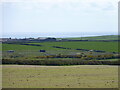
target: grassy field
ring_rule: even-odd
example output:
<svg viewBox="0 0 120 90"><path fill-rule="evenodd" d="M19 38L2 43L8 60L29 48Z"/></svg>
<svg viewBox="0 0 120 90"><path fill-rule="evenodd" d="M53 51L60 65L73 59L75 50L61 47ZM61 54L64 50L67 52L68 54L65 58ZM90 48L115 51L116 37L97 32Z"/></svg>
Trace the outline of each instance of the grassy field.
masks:
<svg viewBox="0 0 120 90"><path fill-rule="evenodd" d="M101 50L111 52L118 52L118 42L93 42L89 41L85 42L84 41L82 42L51 42L53 43L49 42L39 43L34 43L37 44L45 45L46 47L49 46L59 46L69 48L76 49L77 48L84 49L88 49L92 50L90 49L97 50Z"/></svg>
<svg viewBox="0 0 120 90"><path fill-rule="evenodd" d="M118 40L118 38L120 35L119 36L117 35L102 35L104 36L99 36L87 37L81 37L69 38L64 38L64 39L77 40Z"/></svg>
<svg viewBox="0 0 120 90"><path fill-rule="evenodd" d="M39 56L54 55L62 54L63 55L77 55L83 53L86 55L87 55L91 54L87 51L83 51L77 50L75 49L81 49L96 50L101 50L106 51L105 53L118 52L118 42L104 42L86 41L88 42L84 41L81 41L77 42L45 42L37 43L33 43L31 44L43 45L41 46L31 46L27 45L11 44L2 44L2 48L3 58L5 58L9 59L13 57L17 58L18 59L36 59L33 57ZM100 55L104 53L102 53L96 52L92 52L92 55ZM70 49L55 48L52 46L57 46L67 48L72 48ZM7 53L8 50L13 50L16 52L12 53ZM46 50L46 52L44 53L39 52L39 50Z"/></svg>
<svg viewBox="0 0 120 90"><path fill-rule="evenodd" d="M3 88L118 88L118 67L116 66L110 66L104 65L106 66L101 65L97 65L91 66L87 65L75 66L39 66L15 65L3 65L2 67L3 75L2 80L3 78Z"/></svg>
<svg viewBox="0 0 120 90"><path fill-rule="evenodd" d="M10 50L18 50L16 51L29 50L27 51L32 50L34 51L37 50L39 51L40 49L51 50L62 50L64 49L56 48L51 47L54 46L58 46L74 49L78 49L76 48L84 49L88 49L92 50L90 49L97 50L101 50L111 52L118 52L118 42L94 42L88 41L86 42L83 41L79 42L49 42L35 43L31 43L34 44L39 44L44 46L31 46L23 45L9 44L3 44L2 47L3 51Z"/></svg>
<svg viewBox="0 0 120 90"><path fill-rule="evenodd" d="M32 50L33 51L42 49L40 48L42 47L34 46L23 45L13 44L2 44L2 47L3 51L11 50L20 51L28 51Z"/></svg>

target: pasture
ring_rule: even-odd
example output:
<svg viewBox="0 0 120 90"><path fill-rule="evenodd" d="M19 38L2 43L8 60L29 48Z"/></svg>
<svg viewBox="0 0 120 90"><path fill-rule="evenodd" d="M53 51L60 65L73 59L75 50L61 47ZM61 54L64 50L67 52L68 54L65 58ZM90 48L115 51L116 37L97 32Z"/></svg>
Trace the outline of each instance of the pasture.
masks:
<svg viewBox="0 0 120 90"><path fill-rule="evenodd" d="M69 66L41 66L23 65L3 65L2 68L2 77L3 81L2 82L3 88L118 88L118 66L99 65L87 65Z"/></svg>
<svg viewBox="0 0 120 90"><path fill-rule="evenodd" d="M51 46L59 46L67 48L76 49L78 48L83 49L101 50L109 52L118 52L118 42L110 41L112 42L104 42L100 41L102 42L95 41L97 42L93 41L86 41L74 42L70 41L72 42L47 42L35 43L31 43L33 44L44 45L42 46L33 46L23 45L9 44L3 44L2 47L3 51L10 50L20 50L18 51L25 50L29 50L27 51L32 50L38 50L42 49L49 50L60 50L60 48L54 48Z"/></svg>
<svg viewBox="0 0 120 90"><path fill-rule="evenodd" d="M101 35L103 36L98 36L86 37L76 37L72 38L74 37L69 38L65 38L65 39L76 40L118 40L118 39L120 36L120 35ZM59 39L60 39L60 38L59 37Z"/></svg>
<svg viewBox="0 0 120 90"><path fill-rule="evenodd" d="M82 59L81 60L86 59L90 59L92 57L94 59L99 58L99 54L101 58L102 59L106 58L104 57L109 57L109 59L115 59L111 57L113 57L116 55L112 52L118 52L118 42L113 41L109 42L105 42L101 41L100 42L96 41L97 42L93 41L80 41L74 42L76 41L72 42L74 41L70 42L47 42L31 43L27 43L27 45L13 44L2 44L2 47L3 59L16 59L23 60L21 59L26 60L42 60L41 56L42 57L43 55L45 59L48 54L51 58L53 54L55 56L53 57L57 60L59 60L60 59L55 57L61 56L64 60L68 60L67 58L75 55L80 57ZM97 50L106 51L104 52L89 52L89 50ZM8 52L9 50L13 50L16 51L12 53ZM45 50L45 52L40 52L40 50ZM83 56L87 55L86 58ZM72 60L75 58L71 58ZM71 56L69 56L70 54ZM66 58L64 57L68 57ZM104 58L102 58L103 56ZM79 60L81 59L79 59L77 59ZM38 46L35 46L36 45Z"/></svg>
<svg viewBox="0 0 120 90"><path fill-rule="evenodd" d="M34 44L39 44L43 45L47 47L55 46L59 46L69 48L75 49L78 48L83 49L87 49L92 50L90 49L95 50L101 50L109 52L118 52L118 42L110 41L112 42L104 42L100 41L102 42L95 41L97 42L93 41L80 41L76 42L70 41L72 42L50 42L36 43L31 43Z"/></svg>

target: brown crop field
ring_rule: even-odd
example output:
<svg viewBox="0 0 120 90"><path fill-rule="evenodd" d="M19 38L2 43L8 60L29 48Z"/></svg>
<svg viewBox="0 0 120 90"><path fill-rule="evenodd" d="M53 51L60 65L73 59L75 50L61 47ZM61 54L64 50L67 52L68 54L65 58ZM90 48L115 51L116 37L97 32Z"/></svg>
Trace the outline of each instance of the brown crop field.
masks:
<svg viewBox="0 0 120 90"><path fill-rule="evenodd" d="M3 73L2 77L3 81L2 82L3 88L118 88L118 66L99 65L87 65L63 66L41 66L23 65L3 65L2 68Z"/></svg>

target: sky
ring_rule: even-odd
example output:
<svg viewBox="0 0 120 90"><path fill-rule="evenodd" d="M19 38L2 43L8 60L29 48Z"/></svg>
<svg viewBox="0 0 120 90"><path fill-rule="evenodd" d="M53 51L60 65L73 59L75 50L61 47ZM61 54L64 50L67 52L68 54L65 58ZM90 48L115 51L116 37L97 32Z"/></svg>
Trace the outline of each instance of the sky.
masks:
<svg viewBox="0 0 120 90"><path fill-rule="evenodd" d="M2 10L2 14L0 11L0 17L3 16L2 19L2 23L1 21L3 28L3 33L8 33L15 32L13 33L20 32L20 33L27 32L52 32L118 32L118 0L1 0L2 4L0 4L0 10Z"/></svg>

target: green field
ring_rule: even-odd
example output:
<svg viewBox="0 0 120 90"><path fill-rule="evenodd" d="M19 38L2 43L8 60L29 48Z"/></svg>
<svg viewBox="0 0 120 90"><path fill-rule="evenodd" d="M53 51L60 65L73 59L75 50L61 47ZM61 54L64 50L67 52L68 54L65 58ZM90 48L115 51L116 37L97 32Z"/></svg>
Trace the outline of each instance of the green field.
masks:
<svg viewBox="0 0 120 90"><path fill-rule="evenodd" d="M118 39L120 36L119 34L119 36L117 35L105 35L101 36L97 36L87 37L78 37L72 38L74 37L70 38L62 38L64 39L77 40L118 40ZM60 39L60 38L59 37L59 39Z"/></svg>
<svg viewBox="0 0 120 90"><path fill-rule="evenodd" d="M16 65L3 65L2 71L2 75L3 83L2 81L3 88L118 88L118 68L117 66L97 65L92 66L88 65L74 66L42 66Z"/></svg>
<svg viewBox="0 0 120 90"><path fill-rule="evenodd" d="M113 41L109 42L96 42L88 41L86 42L83 41L79 42L49 42L35 43L31 43L34 44L39 44L44 46L31 46L23 45L9 44L4 44L2 45L3 51L10 50L17 50L19 51L26 50L30 51L28 50L35 50L33 51L42 49L49 50L62 50L58 48L54 48L51 46L58 46L74 49L78 49L76 48L84 49L88 49L92 50L90 49L97 50L101 50L109 52L118 52L118 42L111 42Z"/></svg>
<svg viewBox="0 0 120 90"><path fill-rule="evenodd" d="M87 64L85 65L92 64L96 64L96 65L100 64L115 65L119 62L118 59L120 57L118 53L118 41L114 41L110 40L112 41L68 41L50 42L49 41L43 42L33 42L29 43L21 42L12 42L12 44L3 43L2 46L2 50L3 63L6 64L18 64L27 65L25 64L31 65L29 64L36 65L36 64L43 65L76 65ZM13 50L15 52L9 52L9 50ZM45 50L45 52L40 52L40 50ZM94 60L92 61L85 61L87 60ZM104 61L105 59L105 62L101 62ZM107 37L110 38L110 36ZM115 62L110 62L113 61ZM84 63L83 61L84 59ZM35 61L32 61L33 60Z"/></svg>
<svg viewBox="0 0 120 90"><path fill-rule="evenodd" d="M23 51L28 51L33 50L33 51L41 49L39 48L41 47L33 46L22 45L14 44L2 44L2 50L5 51L10 50Z"/></svg>
<svg viewBox="0 0 120 90"><path fill-rule="evenodd" d="M45 45L46 47L49 46L49 47L52 46L60 46L68 48L76 49L77 48L84 49L88 49L92 50L90 49L97 50L101 50L111 52L118 52L118 42L98 42L86 41L88 42L84 41L79 41L81 42L51 42L37 43L33 43L36 44Z"/></svg>
<svg viewBox="0 0 120 90"><path fill-rule="evenodd" d="M53 55L60 55L58 54L67 55L79 55L83 53L86 55L100 55L106 54L110 55L108 54L114 54L111 52L118 52L118 42L116 41L105 42L101 41L100 42L96 41L97 42L93 41L79 41L75 42L73 41L71 42L47 42L33 43L28 43L31 44L43 45L41 46L31 46L27 45L11 44L2 44L2 48L3 52L2 50L3 55L2 55L4 59L14 59L12 58L17 59L21 59L19 60L24 59L24 60L28 59L32 60L36 60L38 59L34 57L40 56ZM84 51L76 50L77 49L82 49L95 50L99 50L106 51L105 53L93 52L92 53L92 54L88 51ZM71 48L69 49L55 48L52 46L57 46L67 48ZM8 53L7 51L9 50L13 50L16 52L12 53ZM44 53L39 52L39 50L46 50L46 52ZM69 59L66 58L62 58L67 60ZM41 58L40 60L42 60Z"/></svg>

